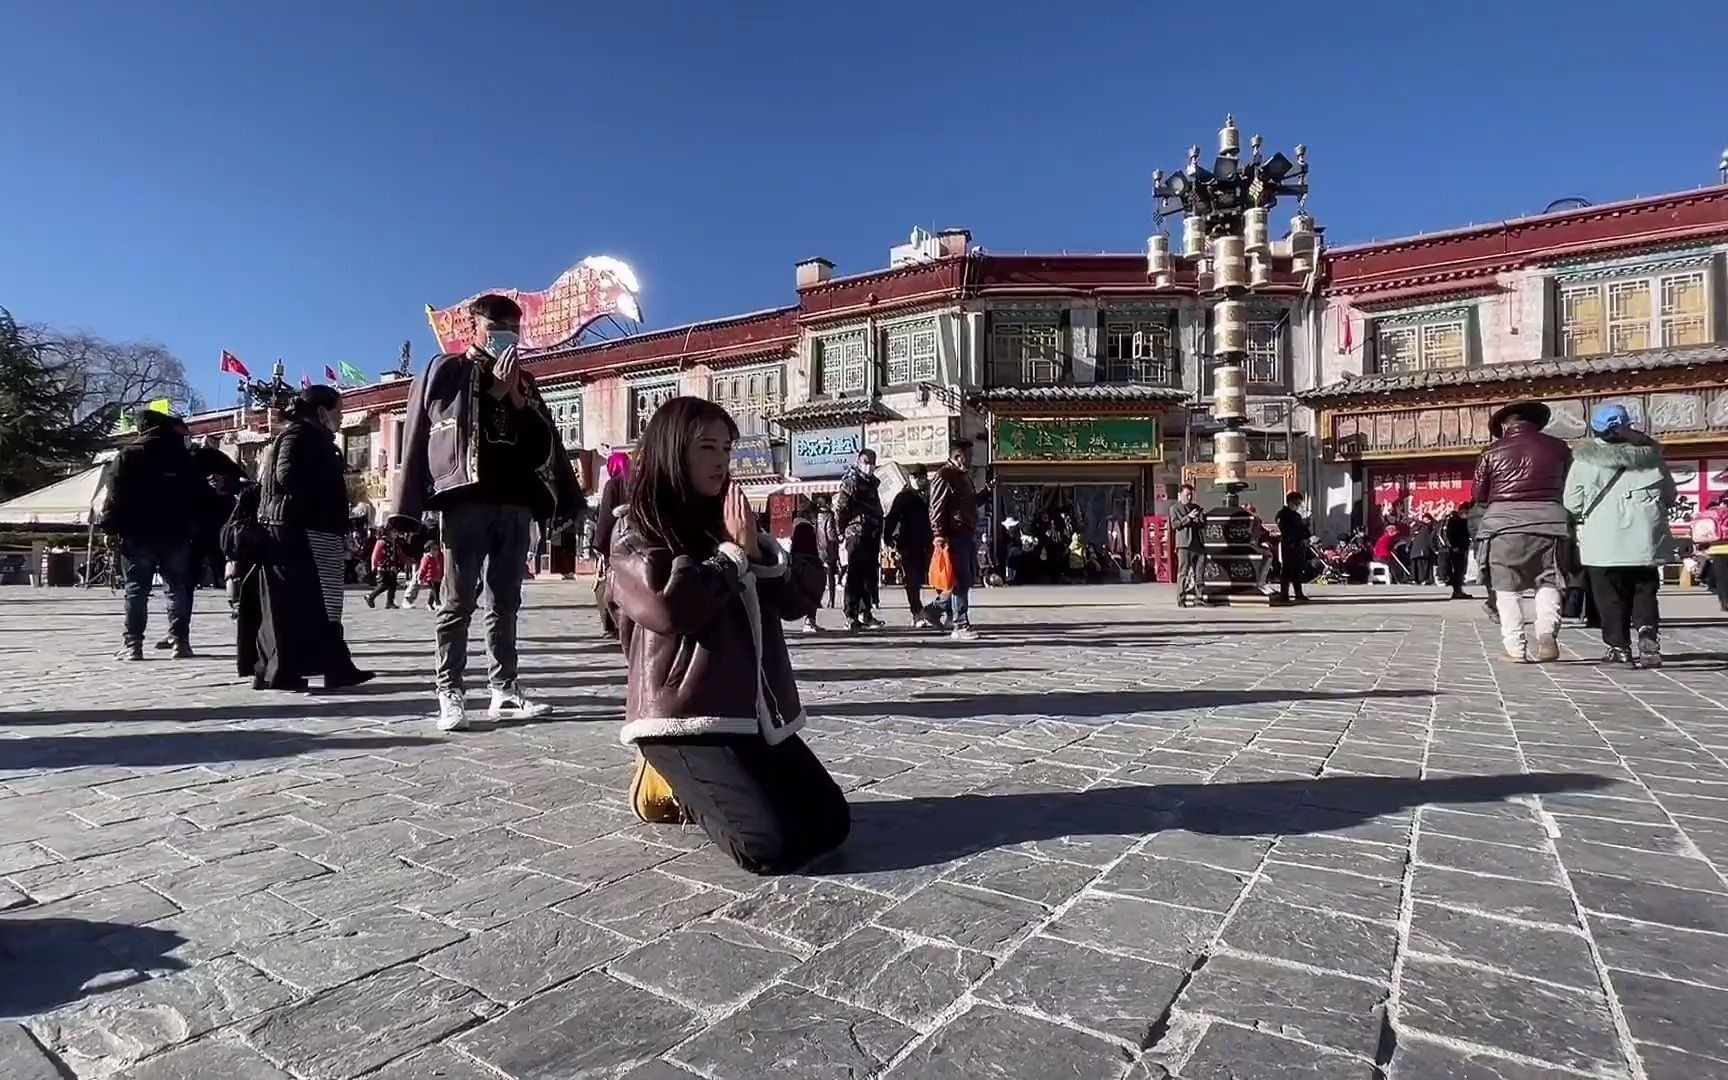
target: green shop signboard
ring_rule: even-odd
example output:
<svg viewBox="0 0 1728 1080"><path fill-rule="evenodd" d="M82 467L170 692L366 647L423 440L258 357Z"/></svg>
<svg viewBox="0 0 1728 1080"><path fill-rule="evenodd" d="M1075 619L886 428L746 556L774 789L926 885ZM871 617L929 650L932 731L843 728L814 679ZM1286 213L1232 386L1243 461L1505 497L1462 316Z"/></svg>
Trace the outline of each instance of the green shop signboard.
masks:
<svg viewBox="0 0 1728 1080"><path fill-rule="evenodd" d="M994 457L997 462L1154 462L1163 460L1157 419L1134 417L1065 418L1036 418L1000 417L995 420Z"/></svg>

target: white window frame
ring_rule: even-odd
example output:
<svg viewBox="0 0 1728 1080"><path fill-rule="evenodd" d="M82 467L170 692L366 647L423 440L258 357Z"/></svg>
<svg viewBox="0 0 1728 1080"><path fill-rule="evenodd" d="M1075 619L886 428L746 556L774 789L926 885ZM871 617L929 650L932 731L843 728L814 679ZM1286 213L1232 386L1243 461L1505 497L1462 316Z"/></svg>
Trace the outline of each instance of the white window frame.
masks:
<svg viewBox="0 0 1728 1080"><path fill-rule="evenodd" d="M938 323L934 318L886 327L883 331L883 385L888 386L911 386L926 382L936 382L939 377Z"/></svg>
<svg viewBox="0 0 1728 1080"><path fill-rule="evenodd" d="M1247 325L1246 348L1243 363L1245 381L1251 385L1283 385L1285 378L1283 319L1249 321Z"/></svg>
<svg viewBox="0 0 1728 1080"><path fill-rule="evenodd" d="M866 333L859 331L818 339L816 344L818 355L817 369L818 381L817 396L840 397L868 394L870 388L869 371L869 345Z"/></svg>
<svg viewBox="0 0 1728 1080"><path fill-rule="evenodd" d="M784 405L785 382L780 365L728 370L713 373L710 378L709 399L727 410L739 427L740 435L774 435L777 431L767 416L778 412Z"/></svg>
<svg viewBox="0 0 1728 1080"><path fill-rule="evenodd" d="M1156 385L1173 385L1177 374L1176 333L1169 321L1152 316L1121 316L1113 318L1106 313L1104 324L1104 363L1101 381L1107 383L1146 383Z"/></svg>
<svg viewBox="0 0 1728 1080"><path fill-rule="evenodd" d="M556 395L546 397L546 404L562 444L567 450L581 447L583 432L583 400L580 394L570 396Z"/></svg>
<svg viewBox="0 0 1728 1080"><path fill-rule="evenodd" d="M1452 318L1411 322L1376 328L1376 371L1382 374L1394 374L1470 366L1470 347L1467 318ZM1455 330L1458 336L1460 364L1439 364L1432 361L1430 337L1439 330ZM1396 368L1390 367L1387 362L1387 340L1394 337L1409 337L1412 362Z"/></svg>
<svg viewBox="0 0 1728 1080"><path fill-rule="evenodd" d="M629 436L632 442L639 440L654 412L667 401L678 395L678 385L676 381L631 384L629 391L629 401L631 410Z"/></svg>
<svg viewBox="0 0 1728 1080"><path fill-rule="evenodd" d="M1702 344L1711 341L1712 300L1710 271L1705 266L1651 273L1636 273L1599 280L1560 283L1559 296L1560 341L1563 356L1587 356L1660 347L1672 347L1679 343L1679 326L1697 326L1697 340L1687 344ZM1575 343L1580 336L1568 310L1570 301L1588 296L1595 298L1600 320L1589 336L1600 342L1601 350L1581 351ZM1694 316L1669 312L1672 287L1682 282L1694 283L1702 298L1704 308ZM1648 302L1648 317L1616 318L1614 303L1615 294L1628 294L1641 289ZM1642 344L1626 343L1641 338Z"/></svg>
<svg viewBox="0 0 1728 1080"><path fill-rule="evenodd" d="M1007 371L1013 376L1012 385L1033 386L1062 385L1068 372L1063 352L1063 336L1060 322L1035 319L1011 319L1004 321L994 321L991 330L991 359L992 373L998 383L1002 372Z"/></svg>

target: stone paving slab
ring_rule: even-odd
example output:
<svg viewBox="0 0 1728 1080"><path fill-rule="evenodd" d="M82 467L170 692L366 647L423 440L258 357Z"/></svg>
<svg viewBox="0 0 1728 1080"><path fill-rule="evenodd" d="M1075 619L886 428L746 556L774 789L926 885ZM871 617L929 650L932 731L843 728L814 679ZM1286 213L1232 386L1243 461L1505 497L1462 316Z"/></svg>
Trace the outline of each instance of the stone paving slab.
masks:
<svg viewBox="0 0 1728 1080"><path fill-rule="evenodd" d="M1025 1077L1124 1080L1696 1080L1728 1074L1728 622L1701 594L1664 593L1669 665L1659 672L1597 668L1587 633L1568 629L1559 665L1507 664L1480 609L1398 589L1332 589L1310 608L1176 611L1160 587L988 590L977 599L981 641L957 644L901 630L792 638L811 725L806 736L853 802L854 832L843 850L790 877L768 881L738 870L694 829L638 824L624 796L633 758L616 742L622 669L580 582L530 584L522 631L524 679L556 707L547 721L441 735L428 720L429 615L351 607L348 636L379 680L353 693L256 694L232 677L225 613L202 595L194 628L202 659L112 663L118 600L77 591L0 590L0 1076L19 1077L495 1078Z"/></svg>

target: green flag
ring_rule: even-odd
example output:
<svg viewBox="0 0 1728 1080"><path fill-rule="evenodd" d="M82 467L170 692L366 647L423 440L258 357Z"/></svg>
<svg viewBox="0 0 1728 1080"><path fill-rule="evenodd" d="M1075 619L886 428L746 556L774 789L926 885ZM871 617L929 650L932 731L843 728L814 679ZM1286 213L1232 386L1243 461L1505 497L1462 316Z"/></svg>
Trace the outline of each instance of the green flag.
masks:
<svg viewBox="0 0 1728 1080"><path fill-rule="evenodd" d="M357 367L346 361L339 361L339 367L341 375L344 380L363 385L370 382L369 378Z"/></svg>

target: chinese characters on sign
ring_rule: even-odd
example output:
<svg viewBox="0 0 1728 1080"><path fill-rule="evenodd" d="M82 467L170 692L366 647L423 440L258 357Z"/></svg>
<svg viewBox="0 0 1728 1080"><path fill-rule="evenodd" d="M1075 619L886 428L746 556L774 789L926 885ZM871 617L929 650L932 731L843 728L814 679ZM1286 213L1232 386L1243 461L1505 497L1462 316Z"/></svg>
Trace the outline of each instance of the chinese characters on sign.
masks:
<svg viewBox="0 0 1728 1080"><path fill-rule="evenodd" d="M829 478L840 476L847 466L854 464L857 455L864 447L862 427L824 429L790 433L792 473L800 480Z"/></svg>
<svg viewBox="0 0 1728 1080"><path fill-rule="evenodd" d="M908 420L884 422L870 425L865 432L866 445L876 451L881 462L895 462L905 465L938 463L947 458L953 437L952 421L947 418L925 420Z"/></svg>
<svg viewBox="0 0 1728 1080"><path fill-rule="evenodd" d="M1670 524L1688 524L1700 509L1707 507L1718 497L1728 492L1728 459L1716 458L1711 459L1679 458L1670 455L1665 459L1677 487L1678 497L1676 506L1669 511Z"/></svg>
<svg viewBox="0 0 1728 1080"><path fill-rule="evenodd" d="M496 294L513 298L522 309L521 348L528 349L548 348L572 339L593 321L612 313L639 322L641 317L637 294L639 288L636 277L626 264L606 256L588 257L559 276L549 288L535 292L512 289L487 289L457 304L436 310L429 305L425 311L441 350L451 353L461 352L473 342L475 328L467 307L480 296Z"/></svg>
<svg viewBox="0 0 1728 1080"><path fill-rule="evenodd" d="M1473 464L1414 470L1373 470L1370 474L1371 499L1368 508L1368 523L1371 534L1377 531L1389 519L1407 520L1429 514L1437 521L1457 506L1470 499L1473 482Z"/></svg>
<svg viewBox="0 0 1728 1080"><path fill-rule="evenodd" d="M731 444L730 472L734 478L745 479L775 475L776 471L771 441L768 436L742 436Z"/></svg>
<svg viewBox="0 0 1728 1080"><path fill-rule="evenodd" d="M1037 419L999 416L995 423L995 448L997 461L1106 462L1156 462L1163 459L1157 419L1121 417Z"/></svg>

